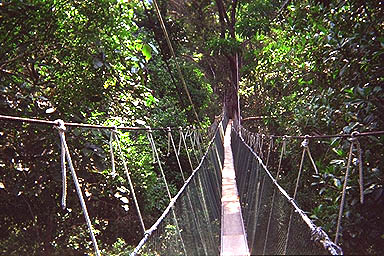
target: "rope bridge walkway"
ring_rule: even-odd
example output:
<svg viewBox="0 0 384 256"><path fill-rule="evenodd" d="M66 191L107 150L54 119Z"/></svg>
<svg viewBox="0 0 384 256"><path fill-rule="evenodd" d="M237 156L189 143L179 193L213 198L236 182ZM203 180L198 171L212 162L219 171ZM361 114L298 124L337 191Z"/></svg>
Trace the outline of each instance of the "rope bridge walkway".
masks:
<svg viewBox="0 0 384 256"><path fill-rule="evenodd" d="M226 129L225 140L222 133L226 123L225 119L220 125L206 153L197 168L160 218L147 233L131 255L141 254L146 255L219 255L302 254L329 254L338 255L342 254L341 248L332 242L327 235L320 227L316 227L304 212L299 208L295 202L275 180L261 159L237 132L233 128L231 134L231 121ZM199 208L189 207L189 198L197 199ZM219 221L220 195L221 197L221 228ZM218 191L221 185L223 194ZM222 175L222 183L218 182ZM221 229L221 242L219 237ZM214 189L215 193L209 192Z"/></svg>
<svg viewBox="0 0 384 256"><path fill-rule="evenodd" d="M143 237L131 255L220 255L299 254L326 254L339 255L343 253L337 242L345 194L342 199L335 242L331 241L329 237L321 228L316 226L295 201L305 154L309 157L316 173L318 172L308 146L308 136L304 136L302 156L293 198L279 185L278 181L287 136L283 137L283 144L276 176L274 177L268 169L268 164L273 140L271 136L267 154L263 154L263 141L267 137L252 134L241 127L232 128L232 121L225 118L218 124L204 154L201 145L201 137L193 131L195 138L191 143L194 153L198 151L196 156L201 155L200 162L189 177L185 179L178 155L183 144L187 150L186 137L180 128L157 128L168 133L168 151L173 148L184 183L178 193L172 198L152 133L155 128L119 127L110 127L95 125L67 123L60 120L50 121L4 116L0 116L2 120L27 122L54 126L58 130L61 146L61 159L63 187L62 198L62 208L66 207L67 180L66 175L67 164L71 172L96 255L101 255L82 193L65 137L66 127L77 127L93 129L110 129L110 145L112 172L116 173L113 142L117 144L118 154L122 161L143 233ZM125 158L120 145L120 130L145 130L152 149L153 159L158 163L170 203L155 223L148 230L145 226ZM351 138L351 152L354 146L361 151L357 138L360 134L346 135ZM178 150L171 132L175 129L180 130ZM347 181L351 158L350 152L344 187ZM191 168L193 169L190 154L186 151Z"/></svg>
<svg viewBox="0 0 384 256"><path fill-rule="evenodd" d="M231 145L231 132L232 122L231 119L226 129L224 141L224 166L222 172L222 218L221 225L222 223L221 234L221 255L249 255L249 252L241 209L238 192L236 181L236 176L234 166L233 155Z"/></svg>

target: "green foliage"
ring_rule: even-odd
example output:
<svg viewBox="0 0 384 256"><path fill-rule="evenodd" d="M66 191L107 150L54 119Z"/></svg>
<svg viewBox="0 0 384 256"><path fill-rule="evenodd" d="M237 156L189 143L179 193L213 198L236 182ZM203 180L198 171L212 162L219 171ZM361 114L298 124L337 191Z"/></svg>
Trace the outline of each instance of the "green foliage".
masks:
<svg viewBox="0 0 384 256"><path fill-rule="evenodd" d="M176 69L175 60L179 63L198 114L205 128L221 110L224 100L233 97L234 53L239 54L241 108L242 116L270 116L259 123L250 123L248 128L272 134L331 134L383 130L384 124L383 56L382 3L374 0L364 1L273 0L237 1L237 8L233 10L234 1L191 1L181 4L177 1L159 1L163 18L178 59L173 59L154 12L146 1L2 1L0 10L0 114L109 125L144 126L185 126L194 122L195 118ZM9 255L30 254L64 254L89 253L92 249L77 199L71 185L68 201L69 210L59 210L61 179L59 157L59 140L56 132L49 127L3 122L0 131L0 151L1 253ZM120 157L116 156L118 176L112 173L109 150L109 132L72 129L67 133L68 143L82 184L104 254L119 255L118 251L136 244L142 235ZM343 228L342 245L346 253L382 254L383 168L383 137L367 137L360 140L363 152L366 204L358 203L357 165L353 165L348 189ZM310 143L320 174L315 176L310 163L306 162L298 197L314 200L299 200L304 209L311 209L312 218L330 233L334 233L349 148L349 141L338 139L328 142ZM157 164L153 160L147 137L143 132L121 133L121 144L147 224L151 224L168 202ZM162 132L153 132L173 195L182 184L175 157L167 155L167 135ZM286 154L294 157L285 159L281 182L291 191L301 150L297 144L288 144ZM226 24L219 21L218 2L225 4ZM184 150L181 157L183 168L188 165ZM117 144L113 141L113 149L117 153Z"/></svg>
<svg viewBox="0 0 384 256"><path fill-rule="evenodd" d="M138 1L3 1L0 5L0 114L55 120L59 118L67 121L96 124L134 126L186 126L191 118L189 108L181 102L186 102L185 95L180 95L175 88L179 84L170 82L171 70L164 65L162 44L158 44L150 28L140 25L140 20L144 13L143 5ZM60 146L58 132L51 127L9 123L1 121L0 138L0 185L1 219L0 254L13 255L27 254L32 255L73 255L91 253L93 249L71 178L68 178L68 208L60 211L61 180L59 156ZM140 226L116 142L113 142L117 175L112 174L109 143L110 132L101 130L69 129L66 135L73 161L79 177L100 247L104 254L118 255L118 250L137 244L142 235ZM153 161L151 149L145 133L121 133L121 145L147 226L152 224L169 201L157 166ZM208 110L212 90L195 65L185 65L185 70L192 97L196 96L198 109L203 114ZM167 146L166 135L154 133L163 165L176 166L176 160L164 157ZM171 191L173 195L182 182L177 167L165 173L171 182ZM185 156L181 155L184 165L186 162ZM184 50L182 46L174 48Z"/></svg>
<svg viewBox="0 0 384 256"><path fill-rule="evenodd" d="M214 55L220 55L233 54L240 51L241 43L235 39L229 38L213 38L212 40L208 42L208 46L211 50L211 54Z"/></svg>
<svg viewBox="0 0 384 256"><path fill-rule="evenodd" d="M239 32L249 40L243 59L241 91L243 96L243 115L259 115L272 117L264 119L264 124L250 125L250 129L257 128L266 133L275 134L327 134L348 133L359 131L383 130L384 125L383 120L384 95L382 89L383 70L380 63L383 57L381 24L383 19L379 14L381 8L377 1L350 1L346 2L328 1L324 5L317 1L302 0L289 3L280 15L271 22L263 26L260 18L249 15L243 20L239 20ZM375 253L380 255L383 251L379 221L373 221L374 215L381 220L382 213L367 210L380 202L383 176L382 149L382 139L369 137L360 140L363 150L365 195L367 199L362 206L359 202L358 170L356 163L352 166L351 175L348 185L344 218L342 224L342 243L345 253ZM311 148L320 172L318 176L304 172L298 198L304 209L313 209L312 217L332 235L334 234L349 149L349 142L340 139L324 144L311 144ZM296 168L302 150L292 146L290 153L293 157L285 163L287 168L284 177L288 189L292 188L289 182L296 178L287 171ZM246 9L253 8L258 12L268 5L263 1L254 1L255 6L245 5ZM252 33L244 33L241 29L246 27L242 24L258 24ZM372 230L369 240L365 237ZM312 169L309 161L306 168ZM310 203L306 198L313 198Z"/></svg>

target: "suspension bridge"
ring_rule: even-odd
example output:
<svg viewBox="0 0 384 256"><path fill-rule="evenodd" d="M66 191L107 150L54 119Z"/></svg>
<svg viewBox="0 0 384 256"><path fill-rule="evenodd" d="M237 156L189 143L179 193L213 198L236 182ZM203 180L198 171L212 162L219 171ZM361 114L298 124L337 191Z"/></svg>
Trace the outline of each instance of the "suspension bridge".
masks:
<svg viewBox="0 0 384 256"><path fill-rule="evenodd" d="M321 228L316 226L304 212L278 183L262 160L251 146L247 142L251 142L252 138L244 138L240 129L236 130L233 126L231 120L223 120L218 126L207 150L201 160L199 165L190 176L159 219L145 234L143 238L131 255L141 254L146 255L247 255L274 254L326 254L339 255L343 253L341 248L333 242Z"/></svg>
<svg viewBox="0 0 384 256"><path fill-rule="evenodd" d="M186 147L185 137L181 131L178 150L171 131L179 128L106 127L106 126L64 122L60 120L52 121L6 116L0 116L1 120L50 125L56 128L60 137L61 147L62 185L62 208L66 207L67 180L66 175L68 166L71 173L96 255L101 255L92 223L92 217L88 213L86 204L66 140L67 127L77 127L91 129L110 129L110 148L112 164L112 172L116 172L113 153L119 154L122 159L125 173L144 236L130 255L248 255L275 254L326 254L339 255L343 254L341 247L337 245L343 211L345 192L341 201L336 237L334 241L320 227L316 226L296 202L299 182L305 156L309 158L315 171L318 172L308 145L309 136L298 136L302 141L303 152L294 192L291 197L278 182L287 135L283 137L283 144L276 175L268 168L273 139L269 137L269 147L263 151L267 138L250 132L234 123L223 115L221 122L211 129L213 131L208 145L203 152L201 135L194 131L196 151L200 152L200 162L189 177L185 178L177 152L183 143ZM153 225L149 229L145 226L131 176L120 145L119 136L120 130L145 130L152 149L153 159L158 163L169 201L169 205ZM168 134L168 147L173 148L184 183L176 195L172 197L167 180L152 133L156 129L165 130ZM357 138L361 136L380 135L384 132L357 133L327 136L347 137L351 139L351 152L354 145L361 151ZM351 159L351 153L348 162L344 187L347 182ZM118 152L114 152L112 145L113 140L117 143ZM189 162L192 168L190 156L188 155Z"/></svg>

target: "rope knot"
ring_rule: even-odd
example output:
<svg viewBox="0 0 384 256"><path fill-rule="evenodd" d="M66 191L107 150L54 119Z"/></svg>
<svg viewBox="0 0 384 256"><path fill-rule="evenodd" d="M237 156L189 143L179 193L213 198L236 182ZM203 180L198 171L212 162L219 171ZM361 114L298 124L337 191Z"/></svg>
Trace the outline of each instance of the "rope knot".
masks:
<svg viewBox="0 0 384 256"><path fill-rule="evenodd" d="M321 245L332 255L343 255L343 252L341 248L330 240L328 236L324 230L320 227L316 227L311 230L311 240Z"/></svg>
<svg viewBox="0 0 384 256"><path fill-rule="evenodd" d="M356 143L356 144L360 142L358 141L357 137L360 133L357 131L355 131L351 133L351 138L349 139L352 143Z"/></svg>
<svg viewBox="0 0 384 256"><path fill-rule="evenodd" d="M59 130L61 132L65 132L66 130L65 124L63 120L59 119L58 119L54 121L56 125L56 127L55 128Z"/></svg>
<svg viewBox="0 0 384 256"><path fill-rule="evenodd" d="M115 134L118 130L116 125L112 125L111 128L112 126L112 132L115 132Z"/></svg>
<svg viewBox="0 0 384 256"><path fill-rule="evenodd" d="M311 235L311 240L317 242L319 242L326 239L327 235L326 234L321 227L317 227L313 229L312 228Z"/></svg>
<svg viewBox="0 0 384 256"><path fill-rule="evenodd" d="M305 139L304 140L301 144L301 146L307 148L309 144L309 135L305 135Z"/></svg>

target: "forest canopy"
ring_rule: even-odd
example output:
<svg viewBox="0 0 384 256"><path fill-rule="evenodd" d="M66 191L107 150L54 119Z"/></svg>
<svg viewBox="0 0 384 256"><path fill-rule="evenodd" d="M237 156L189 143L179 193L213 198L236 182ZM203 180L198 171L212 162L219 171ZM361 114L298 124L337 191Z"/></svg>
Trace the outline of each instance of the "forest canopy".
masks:
<svg viewBox="0 0 384 256"><path fill-rule="evenodd" d="M306 0L198 0L98 0L34 0L26 1L13 0L0 2L0 115L113 126L158 127L198 127L204 129L215 123L223 111L252 132L279 135L299 135L346 134L384 130L384 5L382 1ZM60 137L51 127L0 120L0 253L6 255L83 255L93 251L74 187L69 188L67 210L61 209ZM110 163L110 132L101 130L76 129L67 132L67 138L82 187L86 192L86 200L102 251L107 255L120 255L121 250L131 251L142 236L131 193L126 184L126 179L114 175ZM384 165L383 136L370 136L359 140L363 149L365 202L359 203L358 165L354 164L347 193L340 244L346 254L384 254ZM332 236L335 232L349 145L346 140L336 139L314 143L311 149L319 169L319 176L305 171L298 203L306 210L313 221ZM123 132L121 142L143 212L145 223L150 226L169 203L145 132ZM167 153L169 146L166 132L153 131L173 195L184 184L175 157ZM292 143L288 145L281 180L284 187L290 190L300 156L300 148ZM181 154L181 163L190 173L187 154L185 149ZM159 20L154 3L158 5L165 28ZM123 172L123 166L119 162L118 172Z"/></svg>

